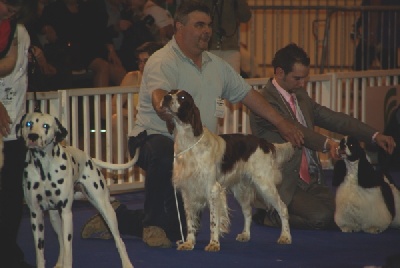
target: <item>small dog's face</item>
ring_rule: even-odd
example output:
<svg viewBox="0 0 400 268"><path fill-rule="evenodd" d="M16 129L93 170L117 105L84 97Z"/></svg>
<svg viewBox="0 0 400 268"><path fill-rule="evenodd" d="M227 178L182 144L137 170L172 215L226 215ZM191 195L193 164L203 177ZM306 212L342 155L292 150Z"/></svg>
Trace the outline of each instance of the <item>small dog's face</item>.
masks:
<svg viewBox="0 0 400 268"><path fill-rule="evenodd" d="M355 137L351 136L346 136L341 139L338 149L338 153L339 155L342 159L346 159L350 161L355 161L359 159L364 151L363 150L360 145L359 141Z"/></svg>
<svg viewBox="0 0 400 268"><path fill-rule="evenodd" d="M41 149L45 147L49 144L53 142L59 142L65 138L67 133L66 129L62 126L58 119L51 115L47 114L40 113L34 112L36 113L29 113L24 115L21 120L19 125L17 127L17 133L18 137L23 139L27 148L36 148Z"/></svg>

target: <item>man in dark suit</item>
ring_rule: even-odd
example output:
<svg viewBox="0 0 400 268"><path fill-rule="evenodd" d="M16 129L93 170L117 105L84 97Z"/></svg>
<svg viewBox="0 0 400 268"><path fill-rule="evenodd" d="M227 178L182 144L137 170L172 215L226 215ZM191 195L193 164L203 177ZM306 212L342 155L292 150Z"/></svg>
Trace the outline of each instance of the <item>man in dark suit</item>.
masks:
<svg viewBox="0 0 400 268"><path fill-rule="evenodd" d="M297 149L293 158L282 167L283 177L279 190L282 199L288 206L290 226L294 228L309 229L325 229L334 228L334 197L328 186L326 185L322 176L322 168L316 152L329 152L332 158L337 158L336 151L339 143L313 130L315 126L321 127L330 131L346 135L352 135L368 143L375 143L389 153L393 152L395 143L392 137L383 135L373 128L346 114L335 112L313 101L304 88L309 72L310 60L306 52L295 44L290 44L277 51L272 62L274 69L274 76L260 92L278 112L286 118L296 121L304 136L304 147ZM251 126L253 134L274 143L283 143L284 141L274 126L266 120L252 113L250 117ZM280 219L275 210L270 210L261 202L256 202L255 206L259 208L253 218L255 222L269 226L280 226Z"/></svg>

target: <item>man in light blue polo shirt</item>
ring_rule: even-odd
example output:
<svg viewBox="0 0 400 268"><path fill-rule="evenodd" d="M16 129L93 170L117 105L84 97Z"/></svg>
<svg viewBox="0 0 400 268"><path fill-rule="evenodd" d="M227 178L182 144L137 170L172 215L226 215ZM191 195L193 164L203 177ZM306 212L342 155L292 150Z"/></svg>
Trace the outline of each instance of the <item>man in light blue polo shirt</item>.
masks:
<svg viewBox="0 0 400 268"><path fill-rule="evenodd" d="M172 116L160 107L160 101L171 89L183 89L191 94L200 110L202 121L211 131L217 131L218 100L225 99L233 103L241 102L257 114L274 124L285 139L299 147L303 142L303 135L294 125L281 117L258 92L252 89L235 71L231 66L220 58L206 51L212 33L210 10L204 3L195 1L185 1L177 10L175 16L175 35L171 41L151 56L146 64L142 80L139 97L139 104L136 124L130 134L130 145L138 140L137 136L144 131L148 134L140 148L140 153L137 165L146 170L144 212L128 210L124 205L117 204L116 211L119 223L119 229L122 234L129 234L143 237L143 241L151 247L168 247L172 245L171 241L176 241L181 239L173 186L171 181L173 160L173 138L168 132L165 120ZM82 237L92 237L95 232L104 234L105 229L98 228L94 230L91 226L105 226L98 223L99 217L94 217L83 229ZM178 200L184 232L186 226L182 202L179 196ZM112 236L106 234L103 238ZM135 152L130 148L131 154Z"/></svg>

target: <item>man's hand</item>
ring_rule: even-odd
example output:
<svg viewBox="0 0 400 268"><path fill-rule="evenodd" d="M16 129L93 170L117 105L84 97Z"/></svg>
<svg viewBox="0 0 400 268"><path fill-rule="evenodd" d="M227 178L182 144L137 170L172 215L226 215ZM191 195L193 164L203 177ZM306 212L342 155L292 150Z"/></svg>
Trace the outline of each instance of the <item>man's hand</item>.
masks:
<svg viewBox="0 0 400 268"><path fill-rule="evenodd" d="M10 124L12 123L7 111L3 104L0 101L0 132L3 136L7 137L10 133Z"/></svg>
<svg viewBox="0 0 400 268"><path fill-rule="evenodd" d="M327 139L326 148L327 152L328 150L332 159L340 159L340 157L338 153L339 143L331 139Z"/></svg>
<svg viewBox="0 0 400 268"><path fill-rule="evenodd" d="M153 91L152 96L152 103L153 107L157 114L161 119L165 121L169 121L172 120L172 116L171 114L166 108L162 107L161 106L161 102L166 94L169 93L166 91L161 89L157 89Z"/></svg>
<svg viewBox="0 0 400 268"><path fill-rule="evenodd" d="M294 124L289 121L285 119L280 121L280 122L276 124L277 129L284 139L290 142L295 146L297 147L301 147L303 145L304 141L304 134L300 131L301 130L294 125L296 124Z"/></svg>
<svg viewBox="0 0 400 268"><path fill-rule="evenodd" d="M391 136L387 136L380 133L378 133L375 138L375 141L379 147L380 147L385 151L390 154L392 154L396 145L395 141L394 140Z"/></svg>

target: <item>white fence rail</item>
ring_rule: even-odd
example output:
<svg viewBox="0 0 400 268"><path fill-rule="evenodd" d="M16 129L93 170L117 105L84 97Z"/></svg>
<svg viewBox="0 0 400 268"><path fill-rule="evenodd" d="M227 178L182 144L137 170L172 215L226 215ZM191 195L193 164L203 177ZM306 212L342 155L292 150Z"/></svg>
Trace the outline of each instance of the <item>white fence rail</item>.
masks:
<svg viewBox="0 0 400 268"><path fill-rule="evenodd" d="M126 147L123 142L127 137L123 125L127 123L127 130L131 129L134 123L134 108L133 95L138 93L139 87L128 87L90 88L60 90L56 92L36 93L36 100L33 93L27 93L27 111L33 111L37 102L42 112L47 112L57 116L68 131L66 143L83 150L93 157L110 162L122 163L126 161ZM366 105L365 100L365 93L368 86L390 86L398 85L400 73L400 69L392 70L353 72L311 75L306 89L309 95L317 102L334 110L346 113L365 122ZM136 168L116 174L110 171L105 172L108 184L112 192L129 191L143 188L144 182L144 173ZM224 121L220 133L250 133L250 129L247 108L240 105L227 105ZM267 83L268 78L246 79L253 88L258 89ZM127 95L128 104L124 108L128 109L127 116L124 120L122 96ZM115 115L113 115L112 102L112 96L116 96L116 108ZM115 134L112 130L113 116L118 128ZM113 135L117 135L117 147L112 144ZM324 130L319 130L328 135L330 134Z"/></svg>

